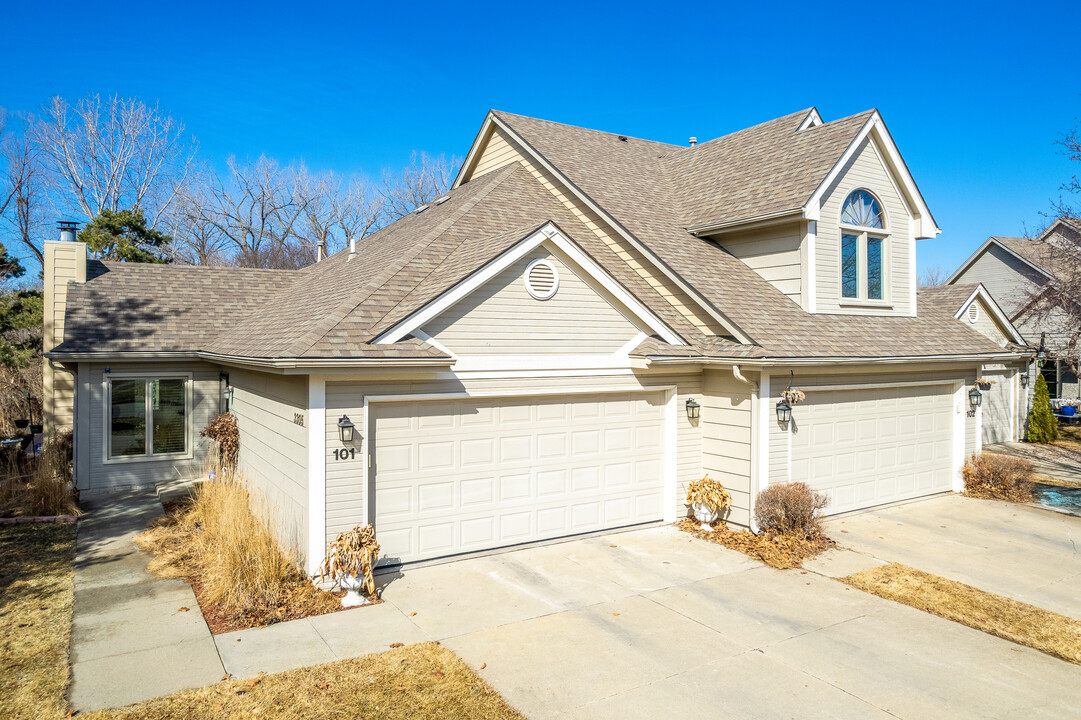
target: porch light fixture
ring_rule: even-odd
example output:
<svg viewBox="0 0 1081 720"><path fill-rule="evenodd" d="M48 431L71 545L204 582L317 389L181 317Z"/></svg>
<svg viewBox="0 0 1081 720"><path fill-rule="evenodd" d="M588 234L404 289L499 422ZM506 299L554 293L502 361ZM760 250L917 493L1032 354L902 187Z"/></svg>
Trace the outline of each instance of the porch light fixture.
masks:
<svg viewBox="0 0 1081 720"><path fill-rule="evenodd" d="M790 404L786 400L782 399L776 403L776 411L778 422L782 424L788 424L791 419L791 413L792 409Z"/></svg>
<svg viewBox="0 0 1081 720"><path fill-rule="evenodd" d="M970 400L970 404L973 409L980 407L982 404L982 393L978 388L972 387L968 394Z"/></svg>
<svg viewBox="0 0 1081 720"><path fill-rule="evenodd" d="M693 420L698 419L700 415L700 404L692 398L688 398L686 402L686 410L688 419Z"/></svg>
<svg viewBox="0 0 1081 720"><path fill-rule="evenodd" d="M1022 388L1027 388L1029 383L1029 372L1027 368L1026 368L1025 372L1020 375L1020 383Z"/></svg>
<svg viewBox="0 0 1081 720"><path fill-rule="evenodd" d="M342 443L349 443L353 442L355 424L344 414L339 420L337 424L339 432L339 437Z"/></svg>

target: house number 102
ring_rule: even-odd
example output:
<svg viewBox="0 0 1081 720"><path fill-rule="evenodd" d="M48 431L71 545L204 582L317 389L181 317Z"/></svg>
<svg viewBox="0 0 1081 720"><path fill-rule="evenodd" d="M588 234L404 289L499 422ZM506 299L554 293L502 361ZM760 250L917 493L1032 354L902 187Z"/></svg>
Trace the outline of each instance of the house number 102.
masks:
<svg viewBox="0 0 1081 720"><path fill-rule="evenodd" d="M355 459L355 448L340 448L334 450L334 454L335 460L343 461L346 460L351 460Z"/></svg>

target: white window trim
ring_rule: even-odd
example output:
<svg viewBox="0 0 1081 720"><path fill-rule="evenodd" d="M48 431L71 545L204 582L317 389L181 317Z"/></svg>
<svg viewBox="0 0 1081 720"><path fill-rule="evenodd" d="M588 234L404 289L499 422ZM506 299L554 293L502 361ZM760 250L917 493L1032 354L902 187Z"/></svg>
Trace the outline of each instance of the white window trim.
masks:
<svg viewBox="0 0 1081 720"><path fill-rule="evenodd" d="M102 383L103 403L102 464L108 465L183 460L194 459L194 382L192 373L171 373L119 372L104 374ZM115 457L111 457L111 406L112 380L117 378L122 379L142 379L148 382L155 380L182 379L185 381L185 450L179 453L155 454ZM152 449L153 437L153 426L148 414L146 431L148 452ZM146 403L150 403L150 394L147 392Z"/></svg>
<svg viewBox="0 0 1081 720"><path fill-rule="evenodd" d="M883 211L883 228L872 228L839 223L839 247L838 281L839 304L844 305L889 308L893 304L891 291L889 254L892 246L890 230ZM845 234L857 236L857 297L846 297L843 293L843 273L844 269L843 238ZM882 299L873 299L868 297L868 238L874 238L882 240L881 257L881 267ZM872 194L882 209L882 204L878 197L865 188L860 187L850 191L846 197L857 190L864 190Z"/></svg>

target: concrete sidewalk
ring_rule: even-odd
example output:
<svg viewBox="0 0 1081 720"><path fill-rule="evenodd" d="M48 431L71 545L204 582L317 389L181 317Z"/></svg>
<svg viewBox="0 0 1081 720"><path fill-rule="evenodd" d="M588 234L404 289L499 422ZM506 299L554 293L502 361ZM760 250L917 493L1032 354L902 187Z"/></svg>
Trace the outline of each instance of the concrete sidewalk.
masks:
<svg viewBox="0 0 1081 720"><path fill-rule="evenodd" d="M1036 473L1081 485L1081 452L1053 445L1049 446L1017 442L1010 442L983 446L984 451L1023 458L1033 463Z"/></svg>
<svg viewBox="0 0 1081 720"><path fill-rule="evenodd" d="M71 706L80 711L116 707L219 681L225 672L211 635L188 583L157 578L145 570L150 557L133 544L132 538L145 529L148 522L162 513L162 506L152 490L84 502L86 513L78 525L74 580L74 603L71 644L72 682L70 694Z"/></svg>

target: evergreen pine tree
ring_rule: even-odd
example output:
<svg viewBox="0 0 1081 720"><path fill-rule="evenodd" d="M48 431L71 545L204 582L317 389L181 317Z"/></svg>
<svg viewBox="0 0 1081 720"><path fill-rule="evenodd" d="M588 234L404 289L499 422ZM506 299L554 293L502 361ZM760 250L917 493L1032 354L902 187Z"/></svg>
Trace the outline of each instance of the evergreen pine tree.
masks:
<svg viewBox="0 0 1081 720"><path fill-rule="evenodd" d="M1028 420L1028 427L1025 438L1027 442L1046 444L1053 442L1058 439L1058 432L1057 421L1052 412L1047 384L1042 374L1037 374L1033 405Z"/></svg>

